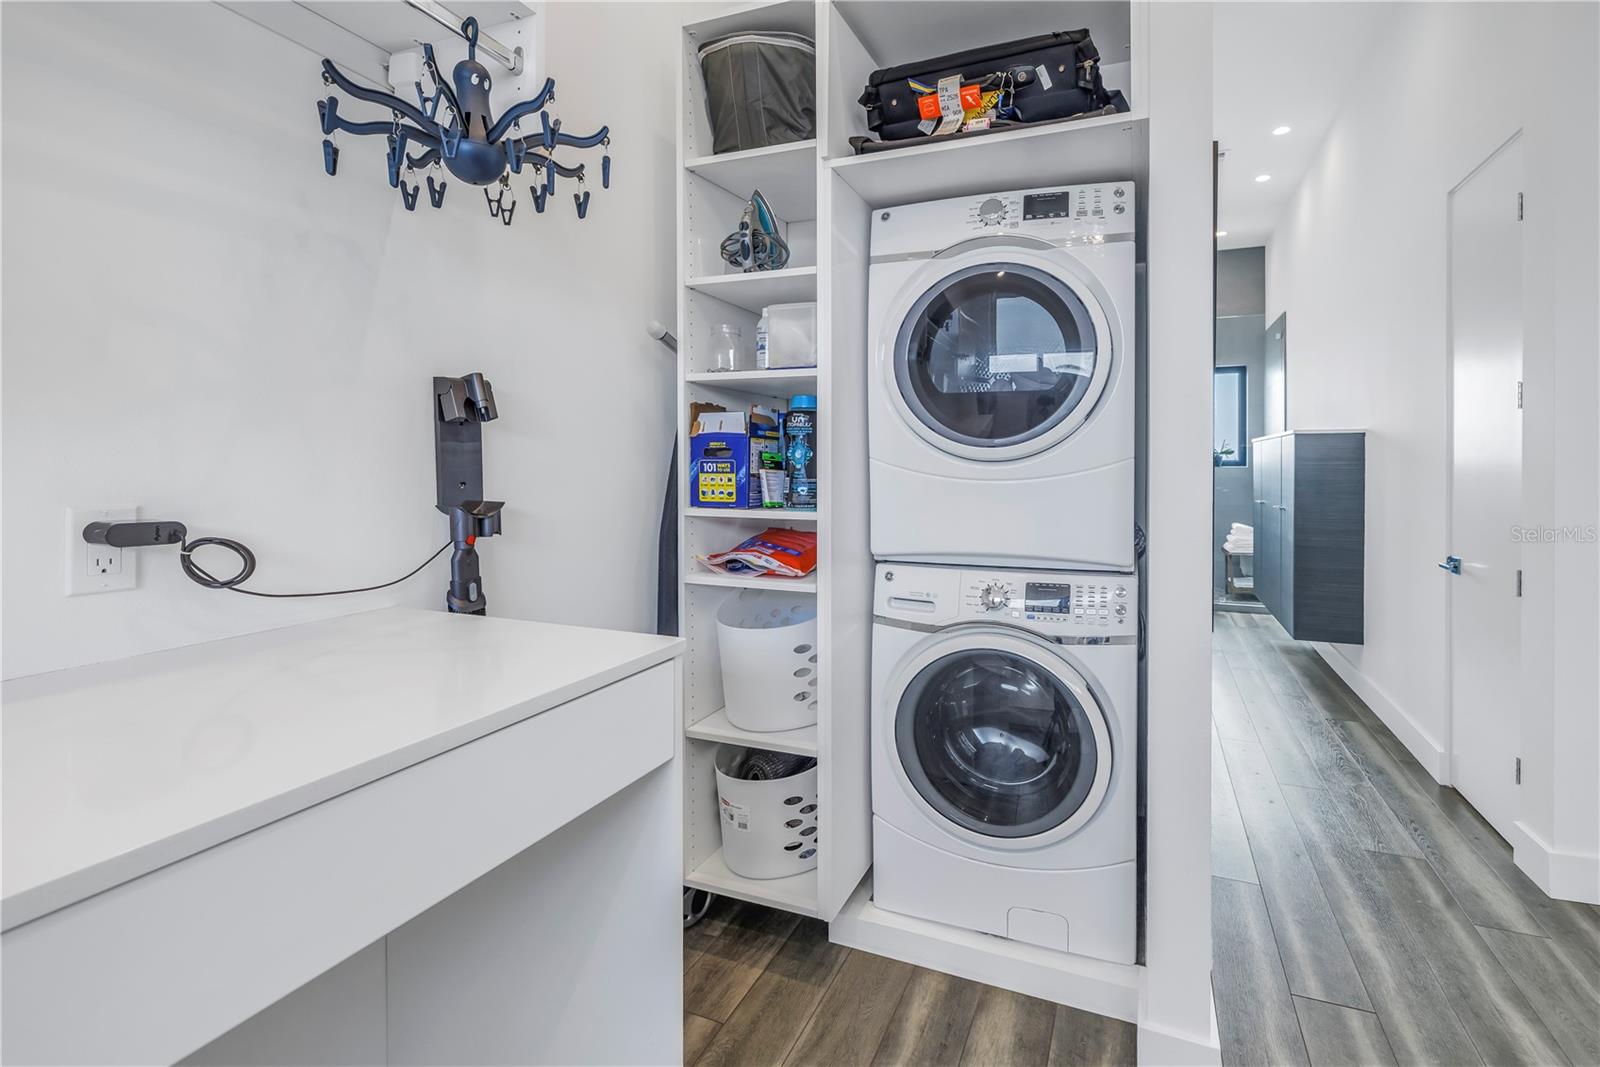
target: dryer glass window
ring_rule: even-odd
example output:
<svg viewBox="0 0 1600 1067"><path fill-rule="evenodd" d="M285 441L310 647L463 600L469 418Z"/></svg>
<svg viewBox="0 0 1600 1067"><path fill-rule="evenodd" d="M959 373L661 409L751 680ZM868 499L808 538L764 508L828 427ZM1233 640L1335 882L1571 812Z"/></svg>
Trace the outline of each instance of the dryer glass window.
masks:
<svg viewBox="0 0 1600 1067"><path fill-rule="evenodd" d="M1069 819L1083 804L1093 783L1098 759L1110 757L1097 750L1088 710L1055 675L1031 659L1000 650L967 650L942 657L920 671L903 693L896 718L896 743L901 762L916 791L939 813L964 828L993 837L1018 838L1045 833Z"/></svg>
<svg viewBox="0 0 1600 1067"><path fill-rule="evenodd" d="M1047 432L1093 398L1088 397L1098 355L1098 340L1091 317L1078 295L1059 279L1028 266L1000 263L967 268L944 279L914 304L897 338L896 374L902 395L917 418L941 436L958 443L982 448L1020 445Z"/></svg>

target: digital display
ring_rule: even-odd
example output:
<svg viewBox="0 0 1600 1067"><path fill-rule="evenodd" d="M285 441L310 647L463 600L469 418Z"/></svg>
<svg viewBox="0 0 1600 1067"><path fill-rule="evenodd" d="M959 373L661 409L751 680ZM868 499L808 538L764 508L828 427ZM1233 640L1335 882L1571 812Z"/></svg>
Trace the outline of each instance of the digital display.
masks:
<svg viewBox="0 0 1600 1067"><path fill-rule="evenodd" d="M1030 582L1025 584L1025 611L1064 614L1070 613L1071 585L1063 583L1038 583Z"/></svg>
<svg viewBox="0 0 1600 1067"><path fill-rule="evenodd" d="M1023 205L1023 216L1025 220L1049 218L1064 218L1069 216L1071 212L1070 194L1066 192L1055 192L1025 195Z"/></svg>

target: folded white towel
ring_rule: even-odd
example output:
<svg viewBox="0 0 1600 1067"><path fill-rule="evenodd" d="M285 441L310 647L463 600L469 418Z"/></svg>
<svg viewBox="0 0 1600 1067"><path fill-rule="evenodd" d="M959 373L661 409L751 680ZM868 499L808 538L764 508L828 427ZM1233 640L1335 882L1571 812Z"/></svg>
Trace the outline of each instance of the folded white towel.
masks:
<svg viewBox="0 0 1600 1067"><path fill-rule="evenodd" d="M1247 537L1254 535L1252 526L1235 522L1230 525L1230 535L1243 535Z"/></svg>

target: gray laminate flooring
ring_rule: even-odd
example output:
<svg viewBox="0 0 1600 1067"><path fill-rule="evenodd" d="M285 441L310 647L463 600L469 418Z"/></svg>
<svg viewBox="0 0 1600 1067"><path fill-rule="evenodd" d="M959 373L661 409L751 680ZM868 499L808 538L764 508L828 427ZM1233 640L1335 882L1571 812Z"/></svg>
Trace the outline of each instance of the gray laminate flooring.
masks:
<svg viewBox="0 0 1600 1067"><path fill-rule="evenodd" d="M721 897L704 920L685 932L684 1063L698 1067L776 1067L869 1065L1067 1067L1071 1065L1134 1065L1136 1029L1130 1024L829 943L826 924Z"/></svg>
<svg viewBox="0 0 1600 1067"><path fill-rule="evenodd" d="M1309 645L1292 641L1270 615L1217 613L1214 638L1212 763L1213 981L1224 1064L1304 1064L1600 1064L1600 909L1549 899L1513 864L1510 848L1452 788L1440 787Z"/></svg>

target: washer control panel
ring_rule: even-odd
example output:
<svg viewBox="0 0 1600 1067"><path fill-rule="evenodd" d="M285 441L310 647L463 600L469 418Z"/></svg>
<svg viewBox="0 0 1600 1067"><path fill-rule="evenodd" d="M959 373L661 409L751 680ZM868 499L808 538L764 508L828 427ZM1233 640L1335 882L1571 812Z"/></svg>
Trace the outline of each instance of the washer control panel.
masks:
<svg viewBox="0 0 1600 1067"><path fill-rule="evenodd" d="M1137 633L1137 589L1135 576L1084 572L1025 572L936 566L879 564L875 594L875 615L886 618L940 625L974 621L992 621L1057 636L1105 636Z"/></svg>
<svg viewBox="0 0 1600 1067"><path fill-rule="evenodd" d="M1076 236L1129 232L1134 230L1134 188L1131 182L999 193L968 199L965 212L966 230L980 232L1022 232L1055 239Z"/></svg>

